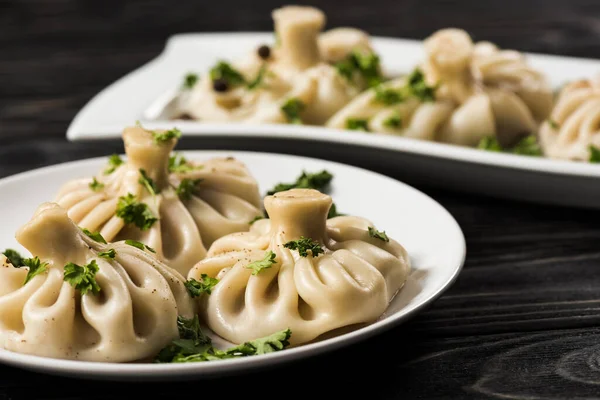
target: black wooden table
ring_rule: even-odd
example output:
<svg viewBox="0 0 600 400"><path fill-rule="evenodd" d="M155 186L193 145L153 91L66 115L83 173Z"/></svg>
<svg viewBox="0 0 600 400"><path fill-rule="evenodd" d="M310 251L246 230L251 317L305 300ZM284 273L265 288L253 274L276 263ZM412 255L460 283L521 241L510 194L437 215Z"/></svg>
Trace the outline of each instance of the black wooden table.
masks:
<svg viewBox="0 0 600 400"><path fill-rule="evenodd" d="M158 384L147 382L140 384L106 383L52 377L0 366L0 399L50 398L55 399L124 399L131 396L199 399L206 395L230 398L284 398L294 396L379 399L438 398L600 398L600 217L598 212L543 206L487 198L418 186L450 210L461 225L467 239L468 255L464 270L455 285L428 310L401 327L351 347L267 371L250 372L242 376L189 383ZM167 1L77 0L0 0L0 176L69 160L105 155L123 150L119 140L96 143L68 143L65 138L65 129L78 110L103 87L159 54L168 35L190 31L271 30L270 11L282 3L272 0ZM600 58L600 2L596 0L473 0L469 1L334 0L316 3L328 14L329 26L352 25L378 35L423 38L440 27L455 26L467 29L475 38L526 51ZM183 139L181 149L224 147L219 143ZM268 143L242 143L237 146L268 150Z"/></svg>

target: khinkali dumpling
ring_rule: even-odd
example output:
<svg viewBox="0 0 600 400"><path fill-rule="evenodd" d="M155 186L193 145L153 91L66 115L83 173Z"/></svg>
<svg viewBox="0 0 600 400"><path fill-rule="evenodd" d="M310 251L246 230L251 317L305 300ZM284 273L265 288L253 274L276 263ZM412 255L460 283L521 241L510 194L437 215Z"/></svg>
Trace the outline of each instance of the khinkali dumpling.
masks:
<svg viewBox="0 0 600 400"><path fill-rule="evenodd" d="M65 210L52 203L44 203L38 209L32 219L17 232L16 239L36 257L38 269L27 270L20 265L13 266L6 257L0 255L0 347L11 351L47 357L102 362L127 362L145 359L153 356L178 336L177 319L179 315L190 319L195 313L195 305L184 286L185 278L177 272L158 261L149 250L144 251L123 242L104 244L89 237L69 219Z"/></svg>
<svg viewBox="0 0 600 400"><path fill-rule="evenodd" d="M424 41L426 59L422 67L429 83L438 85L436 95L438 99L445 99L453 101L457 107L454 115L442 129L440 133L440 141L470 146L476 145L484 136L495 136L503 144L507 146L513 145L523 136L537 132L539 125L548 115L552 106L553 93L544 75L529 65L523 54L512 50L500 50L494 45L488 42L473 43L470 37L465 31L453 28L439 30ZM470 121L467 115L475 120Z"/></svg>
<svg viewBox="0 0 600 400"><path fill-rule="evenodd" d="M403 286L410 269L410 261L406 251L400 244L388 238L385 232L377 232L369 220L344 215L327 220L327 215L332 203L332 198L313 189L293 189L266 197L264 203L270 219L256 221L249 232L232 234L219 239L211 246L207 258L197 264L189 273L189 278L200 279L203 273L220 280L209 295L201 298L203 313L209 327L220 336L234 343L241 343L288 327L293 333L291 340L294 344L305 343L328 331L353 324L373 322L383 313L392 299Z"/></svg>
<svg viewBox="0 0 600 400"><path fill-rule="evenodd" d="M159 258L185 275L197 261L203 258L212 242L223 235L249 229L249 221L261 214L258 185L242 163L232 158L211 159L203 163L189 163L179 172L169 173L170 154L177 142L176 137L167 137L164 141L155 138L169 134L162 131L152 132L137 126L124 129L123 136L127 161L117 163L93 178L77 179L67 183L61 188L55 200L59 205L68 210L69 217L80 226L94 232L99 232L108 241L131 239L140 241L155 249Z"/></svg>
<svg viewBox="0 0 600 400"><path fill-rule="evenodd" d="M567 159L582 161L588 161L590 157L589 146L600 147L600 79L596 79L576 81L565 86L561 91L557 102L553 109L549 119L542 127L540 131L540 139L543 151L548 158Z"/></svg>
<svg viewBox="0 0 600 400"><path fill-rule="evenodd" d="M348 57L352 52L357 51L364 53L373 53L373 49L371 45L369 35L365 32L359 29L348 27L341 27L327 30L319 36L318 43L321 55L326 62L333 63L342 61Z"/></svg>
<svg viewBox="0 0 600 400"><path fill-rule="evenodd" d="M271 47L265 45L255 49L245 57L230 64L221 61L193 87L182 90L178 98L179 110L195 119L210 121L250 123L287 123L322 124L335 112L346 104L363 89L361 83L353 82L338 73L337 69L324 59L319 46L319 38L326 21L324 13L318 8L294 5L275 9L272 13L277 43ZM362 44L357 50L365 48Z"/></svg>

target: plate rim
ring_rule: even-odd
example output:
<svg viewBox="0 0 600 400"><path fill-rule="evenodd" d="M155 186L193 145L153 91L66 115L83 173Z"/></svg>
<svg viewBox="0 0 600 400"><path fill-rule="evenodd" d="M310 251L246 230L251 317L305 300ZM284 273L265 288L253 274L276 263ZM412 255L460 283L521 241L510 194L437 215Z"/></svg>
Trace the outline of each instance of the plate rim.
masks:
<svg viewBox="0 0 600 400"><path fill-rule="evenodd" d="M178 152L188 157L215 156L227 154L237 157L251 156L283 157L301 160L306 159L374 175L392 184L397 185L420 196L445 215L456 239L461 254L452 274L429 295L412 309L403 314L396 313L354 331L320 341L261 356L217 361L218 367L213 363L193 363L171 364L147 363L109 363L58 359L18 353L0 348L0 363L53 375L73 376L74 374L91 379L129 381L133 378L148 377L158 380L177 380L193 378L200 379L217 375L229 375L241 369L248 368L271 367L279 364L329 352L369 338L386 331L413 317L417 313L429 306L454 284L464 267L467 251L466 239L460 225L449 211L429 195L401 181L377 172L343 163L315 158L288 154L251 151L225 150L182 150ZM106 157L92 157L40 167L1 178L0 185L9 184L42 173L52 173L59 170L72 168L82 164L90 164L105 161Z"/></svg>

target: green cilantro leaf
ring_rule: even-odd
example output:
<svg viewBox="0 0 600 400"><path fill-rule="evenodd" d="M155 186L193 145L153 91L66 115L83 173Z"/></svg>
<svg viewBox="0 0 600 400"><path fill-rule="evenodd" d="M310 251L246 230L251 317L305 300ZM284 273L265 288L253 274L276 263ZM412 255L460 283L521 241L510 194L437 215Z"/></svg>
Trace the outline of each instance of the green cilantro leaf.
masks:
<svg viewBox="0 0 600 400"><path fill-rule="evenodd" d="M327 217L328 219L340 216L344 216L346 214L338 213L336 204L334 203L333 202L328 212L328 216Z"/></svg>
<svg viewBox="0 0 600 400"><path fill-rule="evenodd" d="M315 189L321 191L330 183L334 176L326 170L316 173L308 173L304 170L294 183L279 183L271 190L267 192L268 195L272 195L276 193L289 190L295 188Z"/></svg>
<svg viewBox="0 0 600 400"><path fill-rule="evenodd" d="M350 130L361 130L367 132L369 131L368 123L368 119L351 118L346 119L346 128Z"/></svg>
<svg viewBox="0 0 600 400"><path fill-rule="evenodd" d="M125 244L135 247L141 250L145 250L146 249L151 252L154 253L156 253L155 249L144 244L144 243L138 241L127 239L129 240L125 240Z"/></svg>
<svg viewBox="0 0 600 400"><path fill-rule="evenodd" d="M433 101L435 100L435 92L436 88L428 85L425 80L424 73L417 67L409 76L407 80L408 85L410 89L411 94L419 99L424 102Z"/></svg>
<svg viewBox="0 0 600 400"><path fill-rule="evenodd" d="M231 86L241 85L246 83L246 81L242 74L236 70L228 63L223 61L219 61L210 71L210 77L212 81L219 80L223 80Z"/></svg>
<svg viewBox="0 0 600 400"><path fill-rule="evenodd" d="M262 270L267 269L272 267L272 265L278 263L275 259L276 255L273 251L267 251L264 258L262 260L258 260L251 263L246 266L247 269L252 269L252 275L258 275Z"/></svg>
<svg viewBox="0 0 600 400"><path fill-rule="evenodd" d="M183 85L182 83L182 88L185 89L192 89L196 84L199 78L198 74L193 73L189 73L185 75Z"/></svg>
<svg viewBox="0 0 600 400"><path fill-rule="evenodd" d="M4 255L13 266L17 268L21 267L25 265L23 261L24 259L19 252L13 249L6 249L2 254Z"/></svg>
<svg viewBox="0 0 600 400"><path fill-rule="evenodd" d="M248 83L247 87L250 91L251 90L255 89L262 85L267 71L266 65L262 65L259 70L256 76L253 80Z"/></svg>
<svg viewBox="0 0 600 400"><path fill-rule="evenodd" d="M479 149L485 150L488 151L499 152L503 151L503 150L498 141L495 137L489 136L485 137L483 137L480 141L477 147Z"/></svg>
<svg viewBox="0 0 600 400"><path fill-rule="evenodd" d="M600 163L600 148L593 146L594 145L589 145L589 153L590 151L589 162L592 163Z"/></svg>
<svg viewBox="0 0 600 400"><path fill-rule="evenodd" d="M82 266L73 263L69 263L64 266L64 281L70 283L75 289L80 291L81 295L84 295L90 292L95 295L99 293L101 289L95 278L96 273L100 270L95 260L92 260L89 264Z"/></svg>
<svg viewBox="0 0 600 400"><path fill-rule="evenodd" d="M542 151L540 146L535 135L528 135L522 139L515 145L509 151L514 154L532 156L542 156Z"/></svg>
<svg viewBox="0 0 600 400"><path fill-rule="evenodd" d="M352 82L355 72L364 78L370 88L378 85L383 81L383 77L381 74L379 57L373 53L366 53L359 51L353 51L346 59L339 62L334 65L338 73L345 78Z"/></svg>
<svg viewBox="0 0 600 400"><path fill-rule="evenodd" d="M202 169L204 167L201 165L194 165L188 162L185 157L176 153L169 157L169 172L176 173L183 173L190 172L194 170Z"/></svg>
<svg viewBox="0 0 600 400"><path fill-rule="evenodd" d="M149 229L158 219L153 214L147 204L136 201L135 195L129 193L125 196L119 197L116 211L116 215L124 220L125 223L132 223L140 229L145 230Z"/></svg>
<svg viewBox="0 0 600 400"><path fill-rule="evenodd" d="M176 359L180 359L186 356L205 352L212 347L210 338L202 332L198 316L194 314L194 317L190 319L180 316L177 317L177 326L179 333L179 339L175 340L160 351L154 362L165 363L175 362Z"/></svg>
<svg viewBox="0 0 600 400"><path fill-rule="evenodd" d="M296 98L290 98L281 106L281 110L285 116L288 122L294 124L302 124L302 119L301 121L300 113L304 110L306 106L300 99Z"/></svg>
<svg viewBox="0 0 600 400"><path fill-rule="evenodd" d="M402 119L399 114L395 112L383 121L383 125L390 128L400 128L402 125Z"/></svg>
<svg viewBox="0 0 600 400"><path fill-rule="evenodd" d="M99 251L98 256L103 258L110 259L114 259L116 256L116 251L113 249L109 249L108 251L100 252Z"/></svg>
<svg viewBox="0 0 600 400"><path fill-rule="evenodd" d="M104 172L105 175L108 175L114 172L117 168L123 164L124 164L124 162L120 157L118 154L114 154L109 157L108 162L108 168L105 169Z"/></svg>
<svg viewBox="0 0 600 400"><path fill-rule="evenodd" d="M275 333L266 337L261 338L250 341L238 346L229 349L225 351L227 354L243 356L260 355L266 354L282 350L289 346L289 340L291 336L291 329L287 329Z"/></svg>
<svg viewBox="0 0 600 400"><path fill-rule="evenodd" d="M155 195L159 193L160 193L160 191L153 179L149 177L144 169L139 169L140 175L140 179L139 177L138 183L142 184L147 189L150 194Z"/></svg>
<svg viewBox="0 0 600 400"><path fill-rule="evenodd" d="M185 200L189 200L192 196L195 191L198 184L204 180L201 178L199 179L183 178L180 183L176 189L176 192L180 199Z"/></svg>
<svg viewBox="0 0 600 400"><path fill-rule="evenodd" d="M167 142L175 138L179 139L180 137L181 139L182 134L180 130L176 128L172 128L172 129L162 132L152 132L153 136L154 143L157 144L162 144Z"/></svg>
<svg viewBox="0 0 600 400"><path fill-rule="evenodd" d="M95 241L100 243L107 244L107 242L99 232L94 232L94 233L85 228L81 228L81 229L85 235L86 234L89 237Z"/></svg>
<svg viewBox="0 0 600 400"><path fill-rule="evenodd" d="M104 184L100 182L94 177L92 182L89 183L89 186L91 190L95 191L99 191L104 188L105 185Z"/></svg>
<svg viewBox="0 0 600 400"><path fill-rule="evenodd" d="M212 289L219 281L217 278L210 277L206 274L201 274L201 279L202 280L198 281L193 278L191 278L184 283L191 297L198 297L202 294L205 293L209 295L212 293Z"/></svg>
<svg viewBox="0 0 600 400"><path fill-rule="evenodd" d="M379 231L372 227L368 227L368 233L370 237L375 238L381 240L385 242L389 242L389 239L385 231Z"/></svg>
<svg viewBox="0 0 600 400"><path fill-rule="evenodd" d="M284 247L293 250L297 250L301 257L308 257L308 251L310 251L313 257L318 257L318 255L324 253L324 251L318 242L314 241L310 238L302 236L297 240L290 241L284 244Z"/></svg>
<svg viewBox="0 0 600 400"><path fill-rule="evenodd" d="M380 87L375 87L375 101L376 101L385 105L394 105L406 101L406 96L403 91L390 88L385 89Z"/></svg>

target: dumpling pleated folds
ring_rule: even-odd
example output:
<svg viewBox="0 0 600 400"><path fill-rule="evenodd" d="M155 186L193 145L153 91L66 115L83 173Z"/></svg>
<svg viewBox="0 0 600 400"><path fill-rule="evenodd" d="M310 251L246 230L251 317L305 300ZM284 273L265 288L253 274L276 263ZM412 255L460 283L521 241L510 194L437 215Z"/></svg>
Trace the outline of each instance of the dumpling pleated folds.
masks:
<svg viewBox="0 0 600 400"><path fill-rule="evenodd" d="M69 219L66 211L54 203L44 203L38 209L32 219L17 232L16 239L40 260L45 269L24 283L28 273L27 268L13 266L6 257L0 254L0 346L10 351L46 357L101 362L127 362L151 358L162 348L178 336L177 319L180 315L190 319L195 313L195 305L184 286L185 278L179 273L160 262L149 252L124 243L103 244L86 235L78 226ZM98 290L83 292L65 278L65 268L69 262L86 269L92 262L98 268L94 276ZM113 257L102 257L103 252L111 252Z"/></svg>
<svg viewBox="0 0 600 400"><path fill-rule="evenodd" d="M332 203L331 197L311 189L293 189L265 197L264 204L270 218L255 222L249 232L232 234L217 240L211 247L206 258L195 266L187 277L200 280L203 274L220 280L210 295L200 297L201 311L209 327L220 336L234 343L241 343L288 327L293 332L291 340L296 345L308 342L334 329L361 323L369 323L378 319L404 284L410 271L410 260L405 249L398 243L386 236L372 235L373 225L366 219L344 215L327 220L327 214ZM311 249L290 246L294 241L319 247Z"/></svg>
<svg viewBox="0 0 600 400"><path fill-rule="evenodd" d="M114 163L92 178L76 179L65 184L58 193L54 201L67 210L70 218L81 227L101 234L108 242L130 239L139 241L155 249L159 259L184 274L198 261L206 255L206 250L217 238L230 233L249 230L249 221L261 214L258 185L244 164L233 158L215 158L202 163L183 162L170 154L178 139L174 137L160 142L153 138L162 131L152 132L136 126L125 128L123 136L127 160Z"/></svg>

